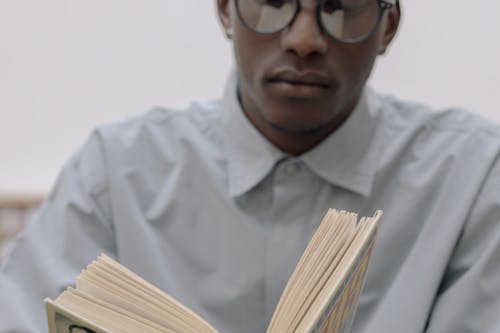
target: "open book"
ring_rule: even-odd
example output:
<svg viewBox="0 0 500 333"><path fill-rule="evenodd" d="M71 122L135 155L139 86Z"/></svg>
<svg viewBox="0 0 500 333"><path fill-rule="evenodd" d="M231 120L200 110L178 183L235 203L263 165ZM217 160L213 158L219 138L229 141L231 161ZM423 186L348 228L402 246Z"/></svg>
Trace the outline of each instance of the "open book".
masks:
<svg viewBox="0 0 500 333"><path fill-rule="evenodd" d="M314 332L348 332L350 327L362 288L379 221L382 215L379 210L372 218L363 217L359 221L356 214L343 211L329 210L308 245L286 286L267 329L267 333ZM106 255L102 255L78 275L75 288L70 287L55 300L45 299L50 333L73 333L88 332L103 333L154 332L177 333L217 333L218 331L202 318L161 290L152 285Z"/></svg>

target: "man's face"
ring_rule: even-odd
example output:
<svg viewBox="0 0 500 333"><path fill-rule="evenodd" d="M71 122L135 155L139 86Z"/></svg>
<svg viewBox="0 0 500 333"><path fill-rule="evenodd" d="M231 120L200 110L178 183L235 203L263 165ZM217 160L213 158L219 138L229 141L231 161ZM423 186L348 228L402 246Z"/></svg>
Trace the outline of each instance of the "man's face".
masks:
<svg viewBox="0 0 500 333"><path fill-rule="evenodd" d="M395 33L399 17L399 9L393 9L394 13L386 13L376 32L369 39L357 44L348 44L337 41L321 29L315 11L317 0L302 0L301 9L290 27L280 32L267 35L259 34L245 27L238 17L233 0L218 0L219 12L223 25L232 31L235 58L238 70L240 99L246 114L258 129L265 133L271 131L281 131L287 133L311 135L316 132L331 132L348 116L355 106L372 68L377 55L383 52Z"/></svg>

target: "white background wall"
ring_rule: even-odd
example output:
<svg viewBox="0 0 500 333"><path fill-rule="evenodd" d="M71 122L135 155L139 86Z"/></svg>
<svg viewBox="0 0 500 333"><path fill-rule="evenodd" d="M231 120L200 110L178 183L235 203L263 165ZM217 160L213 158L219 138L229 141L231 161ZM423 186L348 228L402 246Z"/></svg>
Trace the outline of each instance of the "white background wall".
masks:
<svg viewBox="0 0 500 333"><path fill-rule="evenodd" d="M0 193L15 192L48 191L64 161L83 141L94 126L141 112L153 105L183 106L193 99L205 99L219 95L232 62L230 44L224 40L215 16L214 0L0 0ZM454 105L465 107L500 122L499 98L500 90L500 2L491 0L405 0L402 27L395 43L387 56L381 59L372 78L372 84L379 91L392 93L401 97L423 101L438 108Z"/></svg>

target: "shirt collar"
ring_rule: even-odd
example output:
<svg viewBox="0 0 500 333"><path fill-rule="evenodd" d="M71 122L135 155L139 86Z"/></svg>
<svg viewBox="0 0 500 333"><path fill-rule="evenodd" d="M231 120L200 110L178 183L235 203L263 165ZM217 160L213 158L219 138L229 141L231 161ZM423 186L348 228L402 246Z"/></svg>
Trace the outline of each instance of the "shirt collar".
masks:
<svg viewBox="0 0 500 333"><path fill-rule="evenodd" d="M260 182L272 169L277 162L286 156L286 155L268 141L253 125L246 117L240 105L237 95L237 77L236 73L232 73L226 85L223 101L223 113L225 137L225 146L227 154L229 189L230 196L239 196L248 191Z"/></svg>
<svg viewBox="0 0 500 333"><path fill-rule="evenodd" d="M367 87L353 112L343 125L317 146L299 157L307 166L319 176L333 184L367 196L371 191L379 145L376 135L378 112L378 101L376 95ZM226 85L222 106L224 115L225 148L227 153L229 192L231 196L241 196L262 181L278 162L288 156L273 145L254 127L244 114L237 97L237 75L233 72Z"/></svg>
<svg viewBox="0 0 500 333"><path fill-rule="evenodd" d="M318 175L333 184L366 196L370 194L380 152L383 131L378 128L382 123L380 119L380 103L378 97L369 87L365 87L362 95L352 114L338 129L318 145L300 157Z"/></svg>

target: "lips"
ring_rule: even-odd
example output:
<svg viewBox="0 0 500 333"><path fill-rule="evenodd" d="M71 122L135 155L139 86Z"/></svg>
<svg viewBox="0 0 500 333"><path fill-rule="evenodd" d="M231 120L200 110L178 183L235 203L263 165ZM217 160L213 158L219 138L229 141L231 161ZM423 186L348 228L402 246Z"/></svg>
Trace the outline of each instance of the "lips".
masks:
<svg viewBox="0 0 500 333"><path fill-rule="evenodd" d="M326 94L332 86L332 84L327 76L320 72L314 71L300 71L293 69L286 68L274 72L270 75L266 77L266 83L268 83L272 91L278 94L286 97L299 98L309 98L316 97Z"/></svg>
<svg viewBox="0 0 500 333"><path fill-rule="evenodd" d="M330 88L330 83L327 77L321 73L315 72L301 72L293 70L282 70L268 77L268 82L273 83L281 82L285 82L294 85L298 85L315 86L325 88Z"/></svg>

